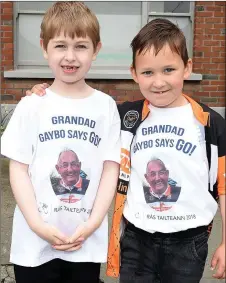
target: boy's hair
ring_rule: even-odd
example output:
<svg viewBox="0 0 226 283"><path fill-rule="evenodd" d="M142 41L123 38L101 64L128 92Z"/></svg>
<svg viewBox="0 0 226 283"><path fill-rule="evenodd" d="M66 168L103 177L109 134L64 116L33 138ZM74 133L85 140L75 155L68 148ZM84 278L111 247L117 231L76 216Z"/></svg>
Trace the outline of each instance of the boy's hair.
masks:
<svg viewBox="0 0 226 283"><path fill-rule="evenodd" d="M185 66L186 66L189 59L186 44L186 40L184 35L182 31L174 24L170 20L158 18L151 21L142 28L132 41L131 45L133 53L133 58L132 67L135 68L135 63L136 55L141 53L142 51L146 52L148 50L153 46L154 47L155 57L162 48L165 44L169 44L170 49L174 52L181 56Z"/></svg>
<svg viewBox="0 0 226 283"><path fill-rule="evenodd" d="M72 1L65 2L56 2L53 6L49 8L45 14L41 24L41 30L40 37L43 41L43 46L46 51L49 40L59 35L62 31L66 35L72 38L76 37L84 37L89 36L93 43L94 49L96 49L97 45L100 41L100 30L99 23L96 17L87 6L80 2Z"/></svg>

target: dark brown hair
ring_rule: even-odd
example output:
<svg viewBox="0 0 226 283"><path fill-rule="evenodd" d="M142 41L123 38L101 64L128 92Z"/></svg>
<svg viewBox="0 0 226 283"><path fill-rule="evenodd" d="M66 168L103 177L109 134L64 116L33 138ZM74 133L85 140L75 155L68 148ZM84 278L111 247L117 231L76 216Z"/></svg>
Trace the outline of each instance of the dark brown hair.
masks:
<svg viewBox="0 0 226 283"><path fill-rule="evenodd" d="M49 8L45 14L41 24L41 29L40 38L43 39L43 46L46 51L50 39L51 39L58 35L63 31L65 36L67 35L74 39L75 36L80 37L84 37L89 36L93 43L94 49L96 49L97 45L100 41L100 32L99 23L96 17L87 6L80 2L72 1L67 1L63 2L59 1Z"/></svg>
<svg viewBox="0 0 226 283"><path fill-rule="evenodd" d="M132 50L133 54L133 58L132 67L135 68L135 63L136 55L144 51L145 52L153 46L155 51L155 57L162 48L165 44L169 44L171 50L181 56L185 66L186 66L189 59L186 44L186 40L184 35L182 31L174 24L170 20L158 18L151 21L143 27L140 31L134 38L131 43Z"/></svg>

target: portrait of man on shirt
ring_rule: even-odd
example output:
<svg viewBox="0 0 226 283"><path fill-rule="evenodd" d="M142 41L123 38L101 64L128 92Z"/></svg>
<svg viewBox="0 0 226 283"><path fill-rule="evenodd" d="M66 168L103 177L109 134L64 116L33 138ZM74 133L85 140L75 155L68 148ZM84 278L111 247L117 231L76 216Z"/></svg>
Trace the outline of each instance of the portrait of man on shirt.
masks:
<svg viewBox="0 0 226 283"><path fill-rule="evenodd" d="M157 158L153 158L147 163L146 172L144 176L148 184L148 186L143 186L144 191L145 199L147 203L162 202L175 202L177 201L180 194L181 188L176 186L174 181L173 183L173 181L169 179L169 171L166 167L162 160L161 160Z"/></svg>
<svg viewBox="0 0 226 283"><path fill-rule="evenodd" d="M64 202L75 202L81 199L85 194L89 184L89 180L85 178L86 174L81 171L81 163L77 154L72 150L69 149L62 151L59 155L57 163L55 167L60 177L52 175L50 178L53 190L60 200Z"/></svg>

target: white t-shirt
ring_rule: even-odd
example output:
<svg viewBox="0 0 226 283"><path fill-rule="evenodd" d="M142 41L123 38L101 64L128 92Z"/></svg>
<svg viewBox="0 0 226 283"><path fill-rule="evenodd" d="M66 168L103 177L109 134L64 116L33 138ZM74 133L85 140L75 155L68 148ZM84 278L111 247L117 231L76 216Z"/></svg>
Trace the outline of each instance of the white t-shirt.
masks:
<svg viewBox="0 0 226 283"><path fill-rule="evenodd" d="M180 231L204 225L208 225L215 215L217 208L217 204L208 191L208 163L206 155L206 151L204 127L195 119L192 110L191 105L188 104L181 107L173 108L157 108L149 105L150 109L150 114L139 127L131 147L131 174L126 203L124 210L124 216L137 227L142 229L151 233L158 232L167 233Z"/></svg>
<svg viewBox="0 0 226 283"><path fill-rule="evenodd" d="M83 99L73 99L60 96L47 89L45 96L39 97L34 94L29 97L24 97L18 104L2 138L2 154L12 159L29 165L29 173L34 189L39 211L44 221L55 226L68 236L75 232L77 225L87 220L90 215L98 188L103 167L103 161L108 160L120 163L120 119L115 101L109 96L100 91L95 90L91 96ZM56 258L74 262L105 262L107 256L108 234L107 216L101 225L84 243L81 249L73 252L57 251L47 242L39 237L31 230L18 207L16 207L14 217L10 262L24 266L37 266ZM69 152L77 155L78 160L63 160L61 165L57 166L61 153ZM74 169L69 172L69 167Z"/></svg>

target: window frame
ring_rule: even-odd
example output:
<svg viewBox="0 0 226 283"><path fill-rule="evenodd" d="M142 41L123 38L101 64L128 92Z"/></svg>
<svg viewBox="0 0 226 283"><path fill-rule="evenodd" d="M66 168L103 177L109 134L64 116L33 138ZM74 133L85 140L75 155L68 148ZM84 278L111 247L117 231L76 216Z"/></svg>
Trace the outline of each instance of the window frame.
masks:
<svg viewBox="0 0 226 283"><path fill-rule="evenodd" d="M53 78L51 71L43 64L37 65L34 63L33 65L37 68L18 68L19 64L18 55L19 33L18 24L19 14L29 14L42 15L46 12L43 10L19 10L19 2L13 2L13 15L14 47L14 71L4 71L4 77L11 78ZM109 66L109 68L99 69L94 70L89 72L87 76L88 79L132 79L130 72L129 67L121 67L123 68ZM194 11L195 3L192 1L190 1L190 13L153 13L148 11L149 6L151 2L147 1L141 1L141 27L148 23L150 16L171 16L175 17L180 16L188 17L191 22L191 27L192 35L194 34ZM202 75L193 73L188 80L195 80L199 81L202 79ZM193 35L191 37L189 48L192 57L193 51ZM33 60L28 62L33 63Z"/></svg>

